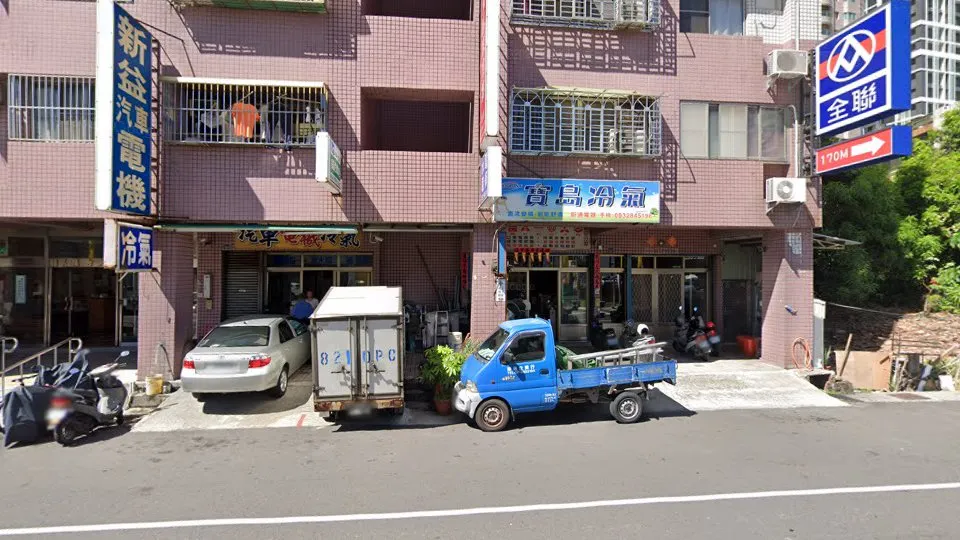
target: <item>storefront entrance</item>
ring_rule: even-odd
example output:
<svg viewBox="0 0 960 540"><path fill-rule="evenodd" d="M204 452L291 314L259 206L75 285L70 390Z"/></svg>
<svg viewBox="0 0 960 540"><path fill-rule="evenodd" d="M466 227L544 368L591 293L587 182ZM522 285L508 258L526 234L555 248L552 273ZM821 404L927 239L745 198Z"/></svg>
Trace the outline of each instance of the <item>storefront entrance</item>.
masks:
<svg viewBox="0 0 960 540"><path fill-rule="evenodd" d="M117 290L116 275L113 271L97 268L52 268L51 327L51 341L55 343L71 337L82 337L85 344L96 346L107 346L114 345L116 341L117 306L116 295Z"/></svg>
<svg viewBox="0 0 960 540"><path fill-rule="evenodd" d="M332 286L366 286L372 284L373 258L371 254L355 254L345 255L317 253L313 254L267 254L265 304L266 312L273 314L287 314L300 296L311 290L315 298L320 300Z"/></svg>
<svg viewBox="0 0 960 540"><path fill-rule="evenodd" d="M552 256L550 260L542 263L548 267L511 268L508 277L508 285L511 316L517 318L528 316L550 320L556 333L561 341L583 341L587 339L587 327L589 323L589 282L586 261L590 256ZM559 267L565 263L566 267Z"/></svg>

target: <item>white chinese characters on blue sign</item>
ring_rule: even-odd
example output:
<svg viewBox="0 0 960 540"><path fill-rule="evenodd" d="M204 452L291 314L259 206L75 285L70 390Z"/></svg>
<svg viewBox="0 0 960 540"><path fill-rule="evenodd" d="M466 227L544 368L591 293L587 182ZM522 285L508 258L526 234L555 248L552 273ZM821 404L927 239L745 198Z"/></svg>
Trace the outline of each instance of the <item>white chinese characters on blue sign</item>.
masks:
<svg viewBox="0 0 960 540"><path fill-rule="evenodd" d="M150 113L152 95L151 80L151 35L123 9L115 6L115 39L116 45L114 54L115 70L113 152L113 210L142 215L150 215L151 118Z"/></svg>
<svg viewBox="0 0 960 540"><path fill-rule="evenodd" d="M847 131L880 119L892 113L910 109L910 4L905 0L892 0L889 4L817 46L815 71L817 115L817 135L826 135Z"/></svg>
<svg viewBox="0 0 960 540"><path fill-rule="evenodd" d="M660 216L660 183L653 181L505 178L502 187L502 199L497 203L495 216L498 221L546 221L658 223Z"/></svg>
<svg viewBox="0 0 960 540"><path fill-rule="evenodd" d="M117 267L117 271L134 272L141 272L153 270L153 248L154 234L152 229L143 227L121 224L118 228L118 247L119 259Z"/></svg>

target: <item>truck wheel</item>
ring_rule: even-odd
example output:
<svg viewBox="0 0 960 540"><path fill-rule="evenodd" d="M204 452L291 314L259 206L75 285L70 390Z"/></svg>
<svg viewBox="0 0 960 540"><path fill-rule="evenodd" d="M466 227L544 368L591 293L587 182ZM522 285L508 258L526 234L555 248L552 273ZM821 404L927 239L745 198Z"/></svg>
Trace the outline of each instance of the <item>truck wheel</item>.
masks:
<svg viewBox="0 0 960 540"><path fill-rule="evenodd" d="M503 430L509 422L510 411L506 403L498 399L491 399L480 404L476 411L474 419L478 427L485 432L495 432Z"/></svg>
<svg viewBox="0 0 960 540"><path fill-rule="evenodd" d="M616 397L610 404L610 412L617 422L625 424L637 422L641 418L642 412L642 400L638 394L634 392L623 392Z"/></svg>

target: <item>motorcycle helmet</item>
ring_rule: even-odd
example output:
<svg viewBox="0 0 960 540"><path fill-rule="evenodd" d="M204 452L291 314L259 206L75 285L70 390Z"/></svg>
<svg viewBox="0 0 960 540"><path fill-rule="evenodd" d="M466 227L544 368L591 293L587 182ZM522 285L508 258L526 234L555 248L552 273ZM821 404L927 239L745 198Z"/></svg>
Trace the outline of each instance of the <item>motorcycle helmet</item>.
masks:
<svg viewBox="0 0 960 540"><path fill-rule="evenodd" d="M706 328L709 330L714 330L715 328L715 324L711 321L706 323Z"/></svg>
<svg viewBox="0 0 960 540"><path fill-rule="evenodd" d="M637 333L642 336L648 334L649 334L649 329L647 325L645 324L639 324L637 327Z"/></svg>

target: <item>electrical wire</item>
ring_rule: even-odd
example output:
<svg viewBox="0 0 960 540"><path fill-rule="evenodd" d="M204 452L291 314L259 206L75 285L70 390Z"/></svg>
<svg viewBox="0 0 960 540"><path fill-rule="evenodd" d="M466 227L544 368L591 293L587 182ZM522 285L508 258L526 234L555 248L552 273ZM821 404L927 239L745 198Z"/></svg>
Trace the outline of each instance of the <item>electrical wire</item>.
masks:
<svg viewBox="0 0 960 540"><path fill-rule="evenodd" d="M794 364L797 369L803 369L810 370L812 366L811 351L808 342L803 338L798 338L793 342L792 349L792 359ZM799 344L804 356L804 360L802 365L798 360L797 353L797 347Z"/></svg>

